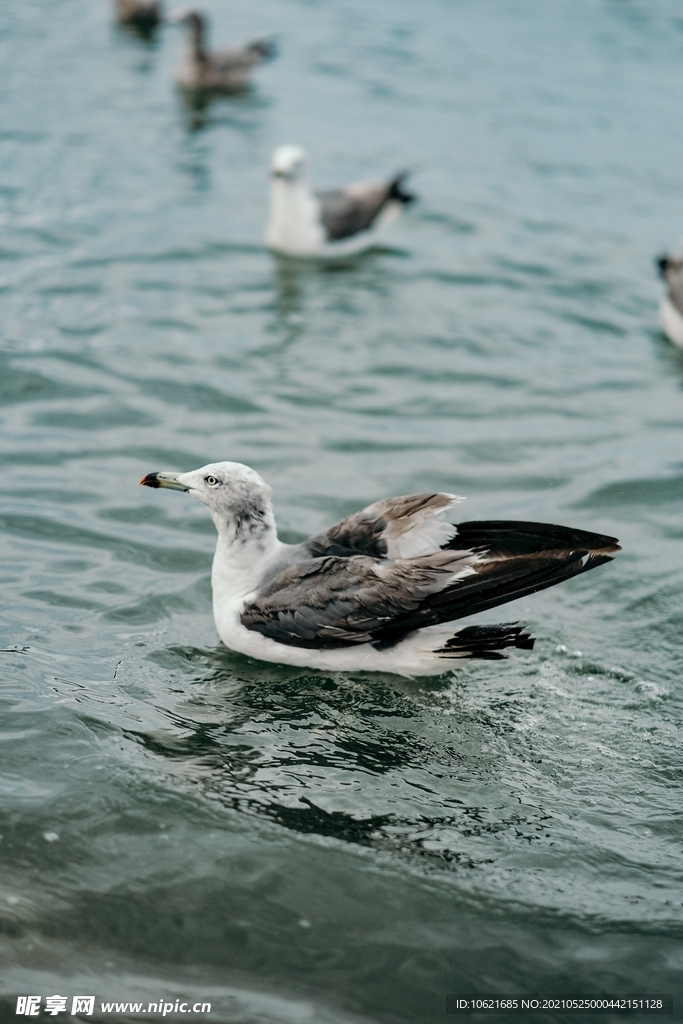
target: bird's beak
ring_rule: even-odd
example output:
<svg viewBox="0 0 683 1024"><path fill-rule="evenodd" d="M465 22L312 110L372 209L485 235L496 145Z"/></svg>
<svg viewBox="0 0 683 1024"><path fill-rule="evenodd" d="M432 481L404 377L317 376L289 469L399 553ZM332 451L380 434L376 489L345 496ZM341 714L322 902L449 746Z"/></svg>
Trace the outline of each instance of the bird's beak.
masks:
<svg viewBox="0 0 683 1024"><path fill-rule="evenodd" d="M148 474L140 480L140 484L146 486L154 488L158 488L162 487L187 492L191 488L177 480L182 474L164 471L165 472L154 472Z"/></svg>

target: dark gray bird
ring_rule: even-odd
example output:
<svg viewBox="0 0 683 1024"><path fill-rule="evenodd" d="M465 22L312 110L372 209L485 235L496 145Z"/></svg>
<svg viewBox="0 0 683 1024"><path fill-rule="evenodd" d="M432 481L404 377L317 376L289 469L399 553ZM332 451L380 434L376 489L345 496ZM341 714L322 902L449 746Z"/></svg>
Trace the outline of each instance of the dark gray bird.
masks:
<svg viewBox="0 0 683 1024"><path fill-rule="evenodd" d="M502 521L451 524L438 518L460 500L452 494L430 493L383 499L347 517L323 533L295 546L282 543L277 537L270 488L254 470L238 463L221 462L184 474L164 472L147 474L140 483L188 492L208 507L219 533L212 573L214 619L220 636L229 648L262 660L321 669L385 671L411 676L438 674L457 661L475 658L497 659L507 647L533 648L533 639L517 624L471 626L454 630L453 621L539 591L610 561L619 546L615 538L549 524Z"/></svg>
<svg viewBox="0 0 683 1024"><path fill-rule="evenodd" d="M255 66L275 56L276 48L274 41L266 38L258 38L239 46L220 52L211 52L206 48L207 20L205 16L194 9L174 16L170 21L188 26L189 37L183 58L176 73L176 82L184 90L194 93L235 93L245 90L249 83L249 74Z"/></svg>
<svg viewBox="0 0 683 1024"><path fill-rule="evenodd" d="M119 24L136 29L140 32L146 33L150 32L163 21L163 13L161 3L157 0L115 0L116 13Z"/></svg>
<svg viewBox="0 0 683 1024"><path fill-rule="evenodd" d="M683 256L670 254L659 257L656 262L661 276L667 285L667 296L663 298L660 304L660 322L665 332L671 341L679 347L683 347Z"/></svg>
<svg viewBox="0 0 683 1024"><path fill-rule="evenodd" d="M271 159L271 186L270 213L266 236L267 245L275 251L294 256L325 257L357 253L377 243L381 230L397 217L403 205L412 202L415 197L402 188L408 172L401 172L385 182L370 181L354 183L343 188L313 193L308 180L306 151L295 145L284 145L275 150Z"/></svg>

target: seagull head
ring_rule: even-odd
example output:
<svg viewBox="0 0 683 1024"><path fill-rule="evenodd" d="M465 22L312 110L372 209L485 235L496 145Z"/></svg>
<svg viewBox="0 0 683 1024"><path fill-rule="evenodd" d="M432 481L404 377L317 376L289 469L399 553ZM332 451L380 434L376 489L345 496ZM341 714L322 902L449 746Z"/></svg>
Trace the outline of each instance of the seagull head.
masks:
<svg viewBox="0 0 683 1024"><path fill-rule="evenodd" d="M677 273L683 269L683 255L667 253L660 256L655 261L661 275L665 280L669 272Z"/></svg>
<svg viewBox="0 0 683 1024"><path fill-rule="evenodd" d="M179 473L167 471L148 473L139 484L154 488L165 488L187 492L208 507L219 533L227 536L228 541L258 539L265 533L275 529L271 498L271 489L256 471L245 465L226 461L206 465L199 469L185 473Z"/></svg>
<svg viewBox="0 0 683 1024"><path fill-rule="evenodd" d="M307 155L304 149L298 145L288 144L278 147L273 153L271 159L271 177L280 178L290 181L297 181L306 174Z"/></svg>

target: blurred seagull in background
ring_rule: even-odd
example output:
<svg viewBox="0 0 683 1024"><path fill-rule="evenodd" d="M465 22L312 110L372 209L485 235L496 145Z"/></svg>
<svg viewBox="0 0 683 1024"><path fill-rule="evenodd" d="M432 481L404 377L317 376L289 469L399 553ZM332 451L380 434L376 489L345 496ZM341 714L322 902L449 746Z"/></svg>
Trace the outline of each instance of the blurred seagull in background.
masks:
<svg viewBox="0 0 683 1024"><path fill-rule="evenodd" d="M662 300L660 306L660 321L664 331L671 341L679 347L683 347L683 257L679 255L663 255L656 260L660 274L667 285L667 295Z"/></svg>
<svg viewBox="0 0 683 1024"><path fill-rule="evenodd" d="M193 10L178 12L169 20L173 23L186 25L189 30L189 37L184 56L176 74L176 81L182 89L192 92L219 93L233 93L245 90L248 86L249 73L253 67L276 55L275 41L265 38L255 39L240 46L220 52L209 52L206 48L206 37L207 21L205 15Z"/></svg>
<svg viewBox="0 0 683 1024"><path fill-rule="evenodd" d="M275 251L287 255L305 257L324 257L357 253L375 244L382 229L397 217L403 205L413 201L414 196L404 191L402 185L409 172L400 172L387 182L360 182L338 189L313 193L308 180L306 151L296 145L283 145L274 151L271 160L270 211L266 237L266 244Z"/></svg>
<svg viewBox="0 0 683 1024"><path fill-rule="evenodd" d="M146 33L150 32L163 21L163 14L160 0L115 0L116 13L119 24L136 29L140 32Z"/></svg>
<svg viewBox="0 0 683 1024"><path fill-rule="evenodd" d="M503 648L532 649L534 641L518 624L469 626L455 631L450 622L539 591L610 561L619 546L615 538L559 526L515 521L470 522L453 525L439 518L461 499L449 493L428 493L383 499L349 516L326 531L296 545L284 544L277 536L270 488L255 470L239 463L219 462L188 473L153 472L140 481L144 486L185 491L207 506L219 533L212 571L213 609L217 631L228 648L264 661L328 670L385 671L408 676L437 675L463 659L499 659Z"/></svg>

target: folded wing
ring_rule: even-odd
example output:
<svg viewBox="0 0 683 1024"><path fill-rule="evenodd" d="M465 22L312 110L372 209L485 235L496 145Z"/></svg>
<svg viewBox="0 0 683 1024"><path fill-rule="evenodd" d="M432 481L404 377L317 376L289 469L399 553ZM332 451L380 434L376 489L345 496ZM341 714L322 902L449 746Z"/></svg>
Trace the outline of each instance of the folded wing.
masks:
<svg viewBox="0 0 683 1024"><path fill-rule="evenodd" d="M216 73L245 72L256 65L275 56L276 52L276 46L273 40L265 38L259 38L251 41L242 46L236 47L210 55L211 70Z"/></svg>
<svg viewBox="0 0 683 1024"><path fill-rule="evenodd" d="M359 554L391 559L416 557L437 552L456 536L456 527L452 524L441 521L440 517L462 499L453 494L432 492L383 499L345 518L325 532L311 538L305 543L306 553L314 558L329 555L345 556Z"/></svg>
<svg viewBox="0 0 683 1024"><path fill-rule="evenodd" d="M546 588L611 560L612 554L620 548L612 537L544 524L496 521L460 524L456 534L429 555L393 558L351 553L348 546L344 553L305 558L272 576L242 612L242 624L283 644L321 649L369 643L382 647L396 643L414 630L458 619ZM387 513L380 502L332 527L331 543L366 543L368 547L394 543L386 538L387 525L377 528ZM412 499L438 497L420 495ZM408 502L409 498L387 500ZM373 520L371 510L380 512Z"/></svg>
<svg viewBox="0 0 683 1024"><path fill-rule="evenodd" d="M388 183L376 182L360 182L342 189L332 190L316 193L321 209L320 216L329 240L333 241L347 238L369 229L386 205L392 201L407 203L413 200L413 196L402 189L402 183L407 175L404 171Z"/></svg>

